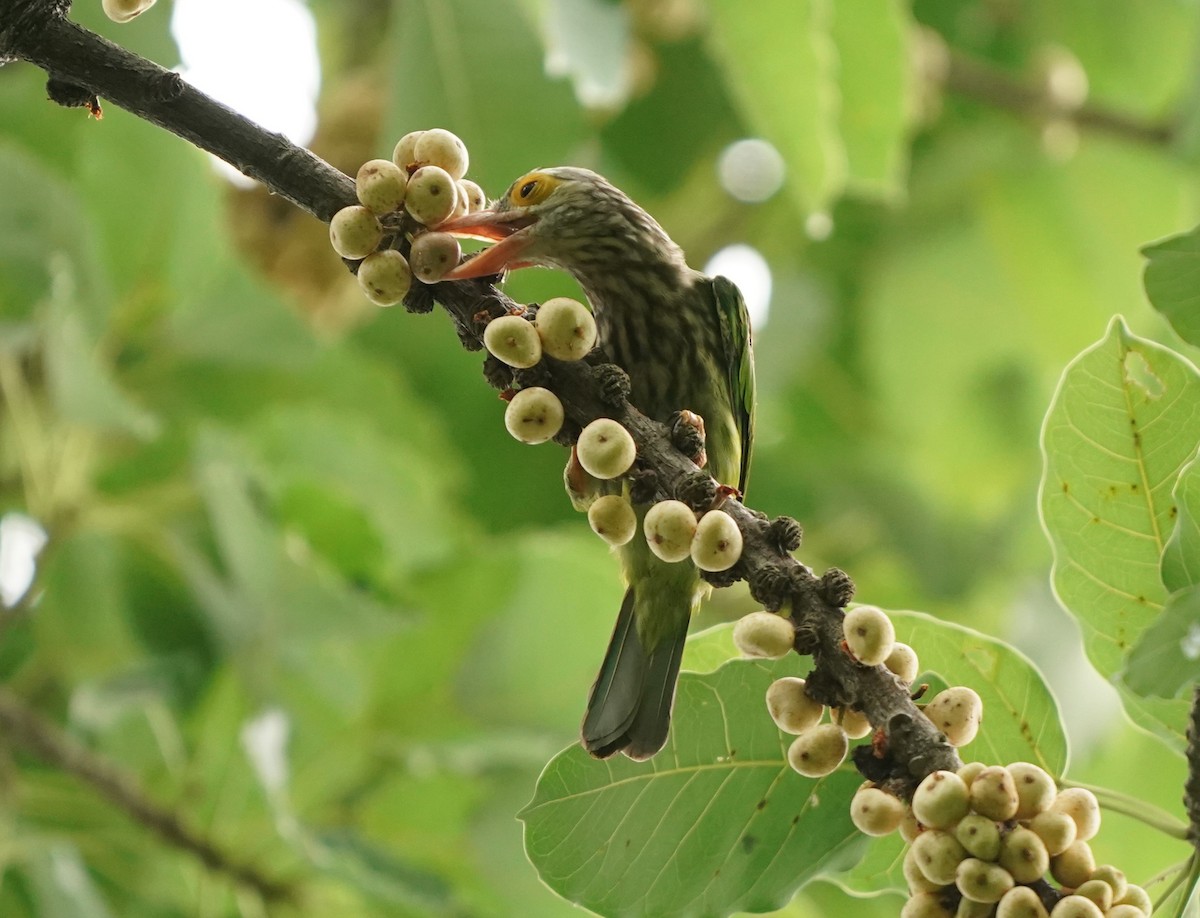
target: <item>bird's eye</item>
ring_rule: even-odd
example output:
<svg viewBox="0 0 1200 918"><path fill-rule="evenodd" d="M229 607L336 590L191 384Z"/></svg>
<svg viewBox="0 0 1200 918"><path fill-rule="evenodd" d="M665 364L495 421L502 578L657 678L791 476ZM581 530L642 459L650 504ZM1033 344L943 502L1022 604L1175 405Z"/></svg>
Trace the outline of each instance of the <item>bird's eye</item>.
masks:
<svg viewBox="0 0 1200 918"><path fill-rule="evenodd" d="M512 206L528 207L538 205L545 201L558 185L558 180L552 175L541 172L530 172L518 179L510 188L507 196Z"/></svg>

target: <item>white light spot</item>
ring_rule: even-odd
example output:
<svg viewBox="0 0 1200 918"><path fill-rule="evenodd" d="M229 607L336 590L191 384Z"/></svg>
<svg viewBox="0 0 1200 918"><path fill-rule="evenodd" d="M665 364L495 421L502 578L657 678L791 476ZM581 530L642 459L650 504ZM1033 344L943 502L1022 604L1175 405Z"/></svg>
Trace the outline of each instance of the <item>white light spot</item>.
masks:
<svg viewBox="0 0 1200 918"><path fill-rule="evenodd" d="M757 331L765 327L768 319L772 286L772 276L769 265L761 254L751 246L743 244L735 244L722 249L713 255L705 267L704 272L710 275L723 275L732 281L741 291L746 304L752 328Z"/></svg>
<svg viewBox="0 0 1200 918"><path fill-rule="evenodd" d="M786 172L784 160L775 147L765 140L757 139L742 139L726 147L719 157L718 172L721 184L730 195L739 200L752 203L765 201L777 192L782 185Z"/></svg>
<svg viewBox="0 0 1200 918"><path fill-rule="evenodd" d="M311 13L300 0L175 0L171 31L181 53L180 74L196 87L271 131L280 132L297 144L307 145L316 128L316 98L321 83L315 24ZM229 174L249 182L230 168Z"/></svg>
<svg viewBox="0 0 1200 918"><path fill-rule="evenodd" d="M632 70L629 53L631 25L628 10L620 4L597 3L592 0L552 0L546 14L547 52L544 67L551 77L571 76L578 101L587 108L608 109L621 105L628 96L632 85Z"/></svg>
<svg viewBox="0 0 1200 918"><path fill-rule="evenodd" d="M807 217L805 223L805 230L810 239L817 241L822 241L828 238L832 233L834 226L832 218L827 212L814 212Z"/></svg>
<svg viewBox="0 0 1200 918"><path fill-rule="evenodd" d="M270 796L280 795L284 790L288 780L288 770L286 747L290 730L290 723L286 714L278 709L269 709L243 726L240 735L242 745L258 776L259 780Z"/></svg>
<svg viewBox="0 0 1200 918"><path fill-rule="evenodd" d="M1193 623L1188 629L1187 633L1181 638L1180 642L1181 652L1187 660L1192 661L1200 658L1200 624Z"/></svg>
<svg viewBox="0 0 1200 918"><path fill-rule="evenodd" d="M45 531L33 518L11 511L0 518L0 605L11 607L19 601L30 587L36 574L36 558L49 539Z"/></svg>

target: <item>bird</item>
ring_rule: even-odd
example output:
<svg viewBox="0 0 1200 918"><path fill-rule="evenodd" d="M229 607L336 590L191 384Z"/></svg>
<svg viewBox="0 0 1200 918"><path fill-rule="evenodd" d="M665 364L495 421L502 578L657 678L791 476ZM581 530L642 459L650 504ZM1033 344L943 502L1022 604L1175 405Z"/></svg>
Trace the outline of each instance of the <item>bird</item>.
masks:
<svg viewBox="0 0 1200 918"><path fill-rule="evenodd" d="M755 388L750 322L739 288L723 276L710 277L688 266L684 253L651 215L600 174L578 167L537 168L515 180L504 195L484 209L438 226L438 230L495 242L450 272L446 281L482 277L530 266L557 268L573 275L592 307L604 356L628 373L631 405L652 419L671 424L683 410L700 416L708 471L720 484L745 492L752 447L755 407ZM619 752L638 761L652 757L666 743L680 664L691 616L710 589L691 562L666 563L654 555L644 539L636 538L618 549L626 589L614 630L590 695L581 730L583 747L594 757L605 758ZM583 501L578 476L586 474L569 462L566 478L574 499ZM639 520L647 508L638 506Z"/></svg>

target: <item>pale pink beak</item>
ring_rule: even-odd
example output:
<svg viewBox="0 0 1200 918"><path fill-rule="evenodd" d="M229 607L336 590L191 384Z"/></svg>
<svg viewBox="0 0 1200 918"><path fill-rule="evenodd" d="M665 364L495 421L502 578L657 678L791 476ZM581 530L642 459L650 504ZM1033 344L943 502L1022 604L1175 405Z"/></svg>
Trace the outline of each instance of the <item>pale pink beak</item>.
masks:
<svg viewBox="0 0 1200 918"><path fill-rule="evenodd" d="M491 210L484 210L438 225L435 230L457 236L492 241L496 243L459 265L444 276L442 280L461 280L498 274L508 269L523 267L529 263L521 257L533 241L530 233L522 232L534 224L538 218L529 215Z"/></svg>

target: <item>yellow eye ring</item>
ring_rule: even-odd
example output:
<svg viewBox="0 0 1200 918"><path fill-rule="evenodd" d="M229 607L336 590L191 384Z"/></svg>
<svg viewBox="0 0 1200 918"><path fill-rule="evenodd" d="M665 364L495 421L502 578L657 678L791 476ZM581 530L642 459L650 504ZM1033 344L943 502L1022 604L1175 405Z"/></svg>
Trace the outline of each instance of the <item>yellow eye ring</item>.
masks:
<svg viewBox="0 0 1200 918"><path fill-rule="evenodd" d="M508 197L511 204L520 207L531 206L542 203L555 189L559 183L557 179L548 174L534 172L526 175L514 182L509 191Z"/></svg>

